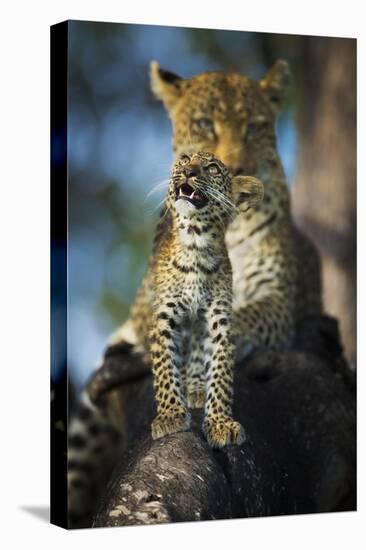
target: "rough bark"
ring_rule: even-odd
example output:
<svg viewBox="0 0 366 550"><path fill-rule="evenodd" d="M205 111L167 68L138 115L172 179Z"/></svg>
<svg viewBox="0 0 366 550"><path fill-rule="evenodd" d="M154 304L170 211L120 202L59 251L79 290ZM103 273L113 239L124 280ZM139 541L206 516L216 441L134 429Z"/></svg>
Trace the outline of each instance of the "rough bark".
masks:
<svg viewBox="0 0 366 550"><path fill-rule="evenodd" d="M244 517L343 510L354 510L356 505L355 400L353 375L343 359L335 321L326 317L306 320L299 328L293 349L283 353L262 352L252 356L245 364L237 365L235 381L235 416L244 425L247 437L243 446L214 451L209 448L201 433L202 411L194 411L192 431L171 435L157 441L151 439L150 424L155 412L151 377L140 358L135 354L129 365L138 364L139 377L128 382L126 355L131 357L131 349L115 350L106 360L105 366L113 373L110 377L104 375L103 382L94 381L94 390L98 394L98 385L104 395L114 387L112 403L123 421L127 448L120 456L94 522L94 526L114 526ZM120 367L122 383L118 388L118 371Z"/></svg>
<svg viewBox="0 0 366 550"><path fill-rule="evenodd" d="M300 226L314 241L321 253L323 272L324 302L326 312L340 319L340 330L347 358L351 363L355 363L356 347L356 41L348 39L326 39L322 41L309 39L304 44L302 70L298 77L299 92L301 96L299 103L298 124L300 140L298 170L293 191L293 207L294 215Z"/></svg>

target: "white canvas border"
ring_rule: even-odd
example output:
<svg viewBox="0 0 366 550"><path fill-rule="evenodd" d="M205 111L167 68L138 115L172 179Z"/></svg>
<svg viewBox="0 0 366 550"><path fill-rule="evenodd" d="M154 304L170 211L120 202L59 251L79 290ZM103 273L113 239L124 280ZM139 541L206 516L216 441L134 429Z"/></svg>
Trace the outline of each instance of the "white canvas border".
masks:
<svg viewBox="0 0 366 550"><path fill-rule="evenodd" d="M155 24L354 37L358 37L358 98L365 98L365 66L362 3L350 0L346 3L307 1L301 4L288 1L246 3L227 0L221 5L215 2L186 0L181 3L137 1L130 5L121 2L69 0L57 4L33 0L33 2L12 2L3 7L1 86L2 161L1 206L2 267L1 272L3 346L2 371L5 375L1 400L2 416L2 496L1 500L2 537L12 547L36 544L41 548L81 547L98 548L103 544L131 546L189 548L231 546L285 548L329 548L361 547L361 527L365 519L364 481L363 468L365 461L363 388L364 330L365 292L359 289L359 415L359 512L353 513L300 516L135 528L90 530L68 533L45 523L25 511L22 507L47 505L49 492L49 414L49 295L49 25L70 18L75 19ZM362 247L365 224L364 148L364 107L358 101L359 137L358 208L359 284L365 280L365 264Z"/></svg>

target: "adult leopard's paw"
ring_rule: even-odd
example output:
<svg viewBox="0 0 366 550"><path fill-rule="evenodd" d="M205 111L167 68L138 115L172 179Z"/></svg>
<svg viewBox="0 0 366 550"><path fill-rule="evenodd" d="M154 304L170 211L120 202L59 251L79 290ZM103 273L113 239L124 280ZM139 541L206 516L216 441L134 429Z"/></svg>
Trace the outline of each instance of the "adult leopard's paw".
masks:
<svg viewBox="0 0 366 550"><path fill-rule="evenodd" d="M221 448L230 445L241 445L245 440L245 433L244 429L239 422L235 421L231 418L218 419L212 418L205 418L202 428L207 441L212 448Z"/></svg>
<svg viewBox="0 0 366 550"><path fill-rule="evenodd" d="M171 412L162 414L158 414L153 421L151 426L152 436L153 439L158 439L170 434L189 430L191 426L191 416L187 411L179 412Z"/></svg>
<svg viewBox="0 0 366 550"><path fill-rule="evenodd" d="M188 407L193 409L200 408L204 408L205 404L206 396L205 388L197 388L192 390L188 390L187 395L187 401Z"/></svg>

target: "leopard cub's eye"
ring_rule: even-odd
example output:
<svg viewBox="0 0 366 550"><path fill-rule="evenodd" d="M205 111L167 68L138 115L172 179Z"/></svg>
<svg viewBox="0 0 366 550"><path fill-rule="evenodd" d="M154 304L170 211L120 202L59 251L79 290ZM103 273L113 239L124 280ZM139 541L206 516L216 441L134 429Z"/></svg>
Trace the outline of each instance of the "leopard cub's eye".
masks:
<svg viewBox="0 0 366 550"><path fill-rule="evenodd" d="M220 170L217 164L213 163L212 163L207 166L207 170L210 175L218 175L220 172Z"/></svg>
<svg viewBox="0 0 366 550"><path fill-rule="evenodd" d="M206 118L195 119L195 123L198 128L208 133L214 131L213 123L211 119L207 118Z"/></svg>
<svg viewBox="0 0 366 550"><path fill-rule="evenodd" d="M190 162L190 157L188 155L182 154L179 159L180 163L183 164L188 164L186 163Z"/></svg>

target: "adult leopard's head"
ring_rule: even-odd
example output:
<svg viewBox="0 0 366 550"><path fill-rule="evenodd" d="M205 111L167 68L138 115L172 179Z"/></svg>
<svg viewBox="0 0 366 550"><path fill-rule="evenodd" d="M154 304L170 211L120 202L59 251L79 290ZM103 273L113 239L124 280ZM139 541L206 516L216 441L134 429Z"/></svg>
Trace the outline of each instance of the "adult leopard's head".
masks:
<svg viewBox="0 0 366 550"><path fill-rule="evenodd" d="M289 78L288 63L279 59L263 79L256 82L240 74L214 72L204 73L190 79L184 79L159 67L156 62L151 62L151 83L154 94L164 103L173 124L173 146L177 155L183 152L209 151L225 163L233 174L256 174L264 164L279 162L276 150L275 122L282 105Z"/></svg>

